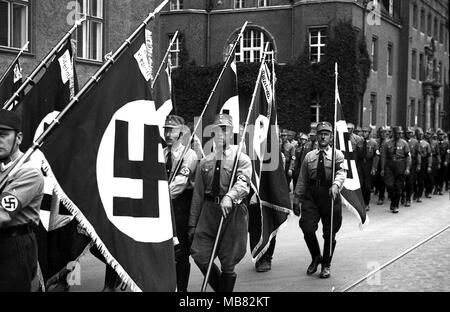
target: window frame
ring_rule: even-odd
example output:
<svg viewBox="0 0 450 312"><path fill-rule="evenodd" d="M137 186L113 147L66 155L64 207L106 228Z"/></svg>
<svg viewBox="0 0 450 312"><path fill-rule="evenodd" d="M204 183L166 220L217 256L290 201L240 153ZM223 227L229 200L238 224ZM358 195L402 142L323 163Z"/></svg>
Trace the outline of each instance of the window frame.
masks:
<svg viewBox="0 0 450 312"><path fill-rule="evenodd" d="M269 51L274 52L274 42L263 29L255 27L247 28L236 47L235 54L236 62L249 63L260 62L261 58L263 54L266 43L269 42ZM250 46L246 46L246 41L250 41ZM261 42L259 46L255 45L257 41ZM246 53L249 53L249 58L246 57ZM259 33L259 39L255 36ZM267 59L271 59L270 55ZM249 39L248 34L251 34Z"/></svg>
<svg viewBox="0 0 450 312"><path fill-rule="evenodd" d="M425 57L424 53L419 53L419 81L424 81L425 79Z"/></svg>
<svg viewBox="0 0 450 312"><path fill-rule="evenodd" d="M322 26L319 27L310 27L309 26L308 31L309 55L311 64L315 63L319 63L323 60L321 60L321 56L325 57L325 51L328 41L328 27ZM313 31L317 31L317 42L318 43L314 44L311 43L312 39L312 32L315 32ZM317 48L317 61L313 61L312 56L313 55L312 50L313 48ZM326 35L321 35L323 30L325 34ZM322 42L322 37L324 40L323 44Z"/></svg>
<svg viewBox="0 0 450 312"><path fill-rule="evenodd" d="M76 0L83 2L83 12L77 12L77 14L86 14L86 21L80 26L76 33L77 43L77 50L76 52L77 60L90 62L101 63L103 62L105 47L105 23L106 25L105 12L106 12L105 8L106 0L96 0L101 2L101 16L94 16L91 11L92 9L92 0ZM96 50L100 50L96 58L91 57L92 41L91 23L96 23L100 25L101 29L100 33L101 37L97 42L102 46ZM83 41L81 46L82 50L82 55L79 54L80 45L80 41L79 34L80 31L83 32ZM88 11L85 13L86 8Z"/></svg>
<svg viewBox="0 0 450 312"><path fill-rule="evenodd" d="M377 36L372 36L371 50L371 54L372 62L371 69L376 72L378 71L378 41L379 41Z"/></svg>
<svg viewBox="0 0 450 312"><path fill-rule="evenodd" d="M425 34L426 32L426 28L425 30L426 24L426 20L425 22L426 14L425 9L423 8L421 8L420 13L420 31Z"/></svg>
<svg viewBox="0 0 450 312"><path fill-rule="evenodd" d="M176 11L183 10L184 8L184 4L183 0L170 0L170 11Z"/></svg>
<svg viewBox="0 0 450 312"><path fill-rule="evenodd" d="M386 125L391 125L392 121L392 95L388 95L386 96L385 111L385 121Z"/></svg>
<svg viewBox="0 0 450 312"><path fill-rule="evenodd" d="M170 67L172 69L178 68L180 65L180 55L179 55L181 51L180 46L181 45L180 36L177 36L177 37L174 43L169 51L169 55ZM169 46L175 34L173 33L168 35L168 44ZM172 56L174 56L175 53L175 58ZM173 60L175 59L175 63Z"/></svg>
<svg viewBox="0 0 450 312"><path fill-rule="evenodd" d="M411 72L411 79L416 80L417 78L417 51L416 49L412 49L411 58L411 65L412 63Z"/></svg>
<svg viewBox="0 0 450 312"><path fill-rule="evenodd" d="M370 98L369 102L370 106L369 113L369 121L371 126L376 126L377 122L377 93L375 92L371 92L370 94Z"/></svg>
<svg viewBox="0 0 450 312"><path fill-rule="evenodd" d="M394 45L392 42L388 42L387 63L387 75L391 77L393 76L393 70L394 64L393 66L394 58Z"/></svg>
<svg viewBox="0 0 450 312"><path fill-rule="evenodd" d="M32 39L31 41L32 34L31 30L32 20L33 3L32 0L0 0L0 2L3 2L7 4L8 23L7 38L7 45L0 45L0 49L3 50L17 51L22 49L28 40L29 44L25 52L31 53L31 47ZM25 17L26 17L24 29L25 33L25 39L21 42L20 46L14 46L13 39L14 41L14 29L13 25L14 21L13 16L13 6L16 5L23 6L26 8L26 12Z"/></svg>
<svg viewBox="0 0 450 312"><path fill-rule="evenodd" d="M417 3L415 3L413 4L412 19L412 27L416 29L418 29L418 7Z"/></svg>

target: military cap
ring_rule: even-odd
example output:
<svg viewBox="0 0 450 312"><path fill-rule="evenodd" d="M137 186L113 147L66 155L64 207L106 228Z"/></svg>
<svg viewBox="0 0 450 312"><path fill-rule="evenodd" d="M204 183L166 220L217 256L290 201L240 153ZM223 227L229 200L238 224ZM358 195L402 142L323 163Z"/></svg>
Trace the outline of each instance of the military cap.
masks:
<svg viewBox="0 0 450 312"><path fill-rule="evenodd" d="M423 132L422 128L418 127L417 127L415 131L417 135L418 134L423 134Z"/></svg>
<svg viewBox="0 0 450 312"><path fill-rule="evenodd" d="M22 121L20 115L16 112L3 109L1 109L0 112L0 129L9 130L14 130L20 132L22 129Z"/></svg>
<svg viewBox="0 0 450 312"><path fill-rule="evenodd" d="M414 129L412 127L408 127L406 131L406 133L414 133Z"/></svg>
<svg viewBox="0 0 450 312"><path fill-rule="evenodd" d="M353 123L348 123L347 126L348 129L354 129L355 127Z"/></svg>
<svg viewBox="0 0 450 312"><path fill-rule="evenodd" d="M393 133L403 133L403 130L401 126L396 126L392 128Z"/></svg>
<svg viewBox="0 0 450 312"><path fill-rule="evenodd" d="M317 122L313 122L312 124L311 122L310 128L313 129L317 129L318 122L317 124Z"/></svg>
<svg viewBox="0 0 450 312"><path fill-rule="evenodd" d="M356 131L363 131L363 130L359 125L356 129Z"/></svg>
<svg viewBox="0 0 450 312"><path fill-rule="evenodd" d="M332 132L333 130L332 125L328 122L320 122L319 124L318 122L317 129L317 133L324 131Z"/></svg>
<svg viewBox="0 0 450 312"><path fill-rule="evenodd" d="M438 129L437 132L438 135L442 135L446 133L441 129Z"/></svg>
<svg viewBox="0 0 450 312"><path fill-rule="evenodd" d="M180 128L185 125L185 122L183 118L179 116L173 115L168 115L165 122L164 128Z"/></svg>
<svg viewBox="0 0 450 312"><path fill-rule="evenodd" d="M426 133L427 134L432 135L433 133L433 129L431 128L427 130Z"/></svg>
<svg viewBox="0 0 450 312"><path fill-rule="evenodd" d="M306 134L302 134L300 137L300 139L307 140L309 139L307 135Z"/></svg>
<svg viewBox="0 0 450 312"><path fill-rule="evenodd" d="M229 127L233 127L233 121L231 115L227 114L220 114L216 115L213 125L213 128L218 127L223 127L221 126Z"/></svg>
<svg viewBox="0 0 450 312"><path fill-rule="evenodd" d="M373 129L369 126L364 126L363 128L362 126L362 131L366 131L371 132L372 130Z"/></svg>
<svg viewBox="0 0 450 312"><path fill-rule="evenodd" d="M288 131L288 135L295 136L296 135L295 131Z"/></svg>
<svg viewBox="0 0 450 312"><path fill-rule="evenodd" d="M281 134L281 136L287 136L288 134L288 130L284 129L282 129Z"/></svg>

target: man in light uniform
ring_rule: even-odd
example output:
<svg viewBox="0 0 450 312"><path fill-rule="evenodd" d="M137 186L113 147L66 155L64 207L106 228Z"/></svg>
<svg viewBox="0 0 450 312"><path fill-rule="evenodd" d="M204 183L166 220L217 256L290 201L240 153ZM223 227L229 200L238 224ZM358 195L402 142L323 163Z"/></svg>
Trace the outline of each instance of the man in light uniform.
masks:
<svg viewBox="0 0 450 312"><path fill-rule="evenodd" d="M201 271L205 276L207 270L221 218L225 217L216 254L213 256L218 256L221 264L221 270L213 263L208 282L215 291L224 292L232 292L234 287L237 276L235 272L235 267L245 255L247 246L248 224L248 211L244 202L249 194L252 174L252 166L250 158L242 152L237 162L236 174L233 181L231 181L235 162L238 156L238 147L231 145L233 134L233 124L231 115L222 114L216 116L213 127L216 150L202 159L197 169L194 191L189 220L189 234L193 239L191 250L192 257Z"/></svg>
<svg viewBox="0 0 450 312"><path fill-rule="evenodd" d="M38 253L36 237L34 232L40 222L40 207L43 196L44 179L39 167L27 161L11 176L7 177L11 170L23 155L19 149L23 136L21 129L21 119L17 113L4 110L0 110L0 181L6 178L6 182L1 190L0 197L0 292L30 292L32 288L32 281L35 277L37 272L37 257Z"/></svg>
<svg viewBox="0 0 450 312"><path fill-rule="evenodd" d="M329 278L331 262L336 244L335 237L341 226L342 220L342 213L340 193L342 189L347 174L344 168L344 156L341 151L336 150L335 166L336 170L334 177L332 172L333 154L333 150L330 146L332 127L330 123L326 122L322 122L317 125L318 144L318 148L308 153L305 158L302 164L298 181L294 194L294 212L298 217L301 213L301 218L299 224L303 232L305 241L312 257L312 261L307 270L307 274L311 275L315 273L319 264L322 263L321 278ZM322 258L318 241L316 235L319 220L322 220L324 244ZM332 239L331 236L331 204L332 200L334 201ZM330 253L330 244L332 248Z"/></svg>
<svg viewBox="0 0 450 312"><path fill-rule="evenodd" d="M164 150L168 180L172 181L169 186L175 217L177 236L179 243L175 248L175 254L178 292L187 292L187 288L190 274L190 264L189 260L190 252L190 247L188 235L188 223L193 192L193 180L197 165L197 155L190 147L182 159L180 159L186 146L182 144L184 136L189 134L183 118L175 115L169 115L166 120L164 128L165 139L167 146Z"/></svg>

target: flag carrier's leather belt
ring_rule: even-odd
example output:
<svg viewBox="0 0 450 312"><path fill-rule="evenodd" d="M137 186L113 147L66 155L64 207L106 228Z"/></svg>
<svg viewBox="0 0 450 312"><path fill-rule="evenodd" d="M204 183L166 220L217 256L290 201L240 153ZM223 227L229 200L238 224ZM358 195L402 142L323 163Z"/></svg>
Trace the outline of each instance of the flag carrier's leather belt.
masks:
<svg viewBox="0 0 450 312"><path fill-rule="evenodd" d="M23 225L11 227L10 228L0 229L0 239L14 237L34 233L34 228L32 225L26 224L28 225Z"/></svg>
<svg viewBox="0 0 450 312"><path fill-rule="evenodd" d="M307 182L307 186L322 187L331 187L332 185L332 181L322 181L313 179L309 179Z"/></svg>
<svg viewBox="0 0 450 312"><path fill-rule="evenodd" d="M213 196L209 194L205 194L205 199L208 201L210 201L216 204L220 204L224 196Z"/></svg>

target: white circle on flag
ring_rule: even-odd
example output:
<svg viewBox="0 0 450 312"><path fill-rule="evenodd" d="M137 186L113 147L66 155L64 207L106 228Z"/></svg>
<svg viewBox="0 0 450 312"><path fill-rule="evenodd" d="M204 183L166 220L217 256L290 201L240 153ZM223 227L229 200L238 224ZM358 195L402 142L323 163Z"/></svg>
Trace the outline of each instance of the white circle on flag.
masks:
<svg viewBox="0 0 450 312"><path fill-rule="evenodd" d="M143 199L143 179L121 178L114 177L114 170L115 126L117 120L128 122L129 146L122 146L129 151L129 161L143 161L144 155L144 131L145 125L152 125L159 126L165 119L164 113L155 110L155 105L153 101L139 100L126 104L114 114L104 134L98 150L96 172L100 198L107 216L117 229L134 240L146 243L160 243L173 238L173 229L171 216L169 190L167 181L158 181L159 218L142 217L138 218L127 216L113 216L113 197L134 199L136 200ZM159 142L152 150L157 153L159 163L164 164L164 156L162 146Z"/></svg>

